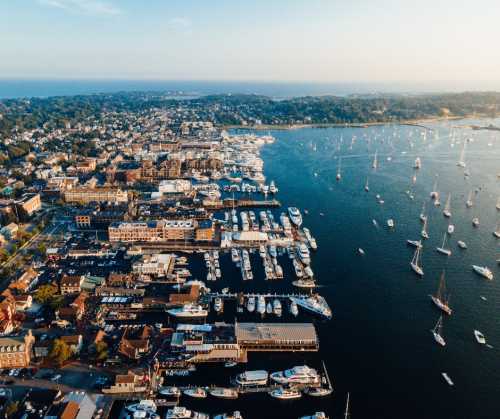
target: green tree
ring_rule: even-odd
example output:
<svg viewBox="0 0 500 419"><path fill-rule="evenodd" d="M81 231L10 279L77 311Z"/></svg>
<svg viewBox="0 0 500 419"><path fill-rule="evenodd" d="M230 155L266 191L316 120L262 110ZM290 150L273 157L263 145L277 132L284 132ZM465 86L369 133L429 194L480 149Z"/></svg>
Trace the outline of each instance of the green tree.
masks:
<svg viewBox="0 0 500 419"><path fill-rule="evenodd" d="M47 304L52 302L56 296L58 292L58 290L57 286L50 284L46 284L48 285L43 285L38 288L35 293L35 299L38 303L43 304Z"/></svg>
<svg viewBox="0 0 500 419"><path fill-rule="evenodd" d="M19 409L19 402L15 401L16 402L10 402L7 406L5 410L5 416L8 418L12 418L15 416Z"/></svg>
<svg viewBox="0 0 500 419"><path fill-rule="evenodd" d="M107 343L103 341L99 341L91 346L89 350L91 357L97 361L105 361L108 357L108 347Z"/></svg>
<svg viewBox="0 0 500 419"><path fill-rule="evenodd" d="M65 342L60 339L55 339L52 344L50 349L49 356L58 366L62 366L67 360L71 358L72 354L71 348Z"/></svg>

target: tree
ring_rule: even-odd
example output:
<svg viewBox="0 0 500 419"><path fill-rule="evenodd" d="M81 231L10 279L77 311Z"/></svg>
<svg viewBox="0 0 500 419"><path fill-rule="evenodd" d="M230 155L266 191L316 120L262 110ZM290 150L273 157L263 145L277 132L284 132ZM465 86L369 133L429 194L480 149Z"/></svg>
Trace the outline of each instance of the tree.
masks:
<svg viewBox="0 0 500 419"><path fill-rule="evenodd" d="M19 409L19 402L15 401L16 402L10 402L7 406L5 410L5 415L7 418L11 418L15 416Z"/></svg>
<svg viewBox="0 0 500 419"><path fill-rule="evenodd" d="M89 350L91 357L97 361L105 361L108 357L108 347L107 343L103 341L99 341L91 346Z"/></svg>
<svg viewBox="0 0 500 419"><path fill-rule="evenodd" d="M71 358L72 354L71 348L65 342L60 339L55 339L52 344L49 354L49 356L58 366L62 366L67 360Z"/></svg>
<svg viewBox="0 0 500 419"><path fill-rule="evenodd" d="M48 285L43 285L38 288L35 293L35 299L38 303L43 304L47 304L52 302L58 292L58 290L57 286L50 284L46 284Z"/></svg>

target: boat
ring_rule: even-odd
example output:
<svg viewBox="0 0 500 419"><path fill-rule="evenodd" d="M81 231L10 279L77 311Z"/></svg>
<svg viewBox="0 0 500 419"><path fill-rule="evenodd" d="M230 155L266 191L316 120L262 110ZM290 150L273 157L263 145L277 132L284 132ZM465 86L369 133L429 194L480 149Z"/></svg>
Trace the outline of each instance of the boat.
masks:
<svg viewBox="0 0 500 419"><path fill-rule="evenodd" d="M300 259L303 263L307 265L311 262L309 249L307 247L304 243L300 243L297 247L297 252Z"/></svg>
<svg viewBox="0 0 500 419"><path fill-rule="evenodd" d="M472 225L477 228L478 226L479 228L479 219L476 217L475 216L472 220Z"/></svg>
<svg viewBox="0 0 500 419"><path fill-rule="evenodd" d="M254 296L250 296L248 299L247 305L247 309L251 314L255 309L255 298Z"/></svg>
<svg viewBox="0 0 500 419"><path fill-rule="evenodd" d="M289 207L288 210L288 212L290 219L292 222L296 227L300 227L302 224L302 217L300 211L295 207Z"/></svg>
<svg viewBox="0 0 500 419"><path fill-rule="evenodd" d="M457 161L457 166L464 168L466 167L465 158L466 145L466 141L464 141L460 156L458 163Z"/></svg>
<svg viewBox="0 0 500 419"><path fill-rule="evenodd" d="M448 196L445 206L443 210L443 214L445 217L450 218L452 214L451 213L451 193L449 193Z"/></svg>
<svg viewBox="0 0 500 419"><path fill-rule="evenodd" d="M497 200L496 207L496 209L500 211L500 196Z"/></svg>
<svg viewBox="0 0 500 419"><path fill-rule="evenodd" d="M349 408L350 395L348 391L347 395L346 408L344 414L344 419L349 419L350 415Z"/></svg>
<svg viewBox="0 0 500 419"><path fill-rule="evenodd" d="M273 307L271 302L268 302L266 305L266 314L271 314L273 311Z"/></svg>
<svg viewBox="0 0 500 419"><path fill-rule="evenodd" d="M311 289L316 287L316 284L314 280L310 278L306 279L299 279L292 282L292 285L297 286L295 287L302 288Z"/></svg>
<svg viewBox="0 0 500 419"><path fill-rule="evenodd" d="M336 177L336 180L339 181L341 180L341 156L339 159L339 164Z"/></svg>
<svg viewBox="0 0 500 419"><path fill-rule="evenodd" d="M421 233L422 238L426 239L430 238L429 237L427 230L427 217L424 222L424 224Z"/></svg>
<svg viewBox="0 0 500 419"><path fill-rule="evenodd" d="M209 419L209 415L189 410L187 408L179 406L175 406L174 408L168 409L165 418L168 419Z"/></svg>
<svg viewBox="0 0 500 419"><path fill-rule="evenodd" d="M451 379L447 373L443 372L441 374L445 380L450 386L454 386L454 382Z"/></svg>
<svg viewBox="0 0 500 419"><path fill-rule="evenodd" d="M453 224L449 224L447 229L447 233L451 235L452 234L454 233L455 228Z"/></svg>
<svg viewBox="0 0 500 419"><path fill-rule="evenodd" d="M222 414L218 414L213 417L213 419L243 419L243 416L242 416L240 411L235 411L231 414L224 413Z"/></svg>
<svg viewBox="0 0 500 419"><path fill-rule="evenodd" d="M195 398L205 398L207 397L207 393L206 390L200 387L196 387L194 388L190 388L183 390L183 394L190 397Z"/></svg>
<svg viewBox="0 0 500 419"><path fill-rule="evenodd" d="M177 387L171 386L173 387L164 387L159 390L158 393L165 396L170 397L179 397L181 396L181 392L179 388Z"/></svg>
<svg viewBox="0 0 500 419"><path fill-rule="evenodd" d="M449 295L446 294L445 275L444 270L441 275L439 286L437 291L435 295L429 295L434 304L440 309L447 314L450 315L452 314L452 310L449 306Z"/></svg>
<svg viewBox="0 0 500 419"><path fill-rule="evenodd" d="M200 305L193 304L189 303L190 304L186 304L179 308L175 308L167 310L167 313L175 317L180 318L199 318L208 316L208 311Z"/></svg>
<svg viewBox="0 0 500 419"><path fill-rule="evenodd" d="M369 180L367 176L366 182L364 188L365 191L368 192L369 192L370 188L369 190Z"/></svg>
<svg viewBox="0 0 500 419"><path fill-rule="evenodd" d="M209 389L209 394L213 396L218 398L229 399L237 399L238 397L238 391L234 389L230 388L216 387L215 388Z"/></svg>
<svg viewBox="0 0 500 419"><path fill-rule="evenodd" d="M238 365L238 363L234 361L227 361L224 363L224 367L227 368L232 368Z"/></svg>
<svg viewBox="0 0 500 419"><path fill-rule="evenodd" d="M378 167L378 158L377 160L378 151L376 151L374 157L372 164L372 168L375 169L379 168Z"/></svg>
<svg viewBox="0 0 500 419"><path fill-rule="evenodd" d="M426 222L427 218L427 216L425 214L425 201L424 201L422 209L419 217L422 222Z"/></svg>
<svg viewBox="0 0 500 419"><path fill-rule="evenodd" d="M487 301L487 298L483 296L480 296L481 300L483 301Z"/></svg>
<svg viewBox="0 0 500 419"><path fill-rule="evenodd" d="M144 412L144 414L149 414L156 413L157 409L157 407L154 401L152 400L141 400L137 403L135 403L125 406L125 410L132 413Z"/></svg>
<svg viewBox="0 0 500 419"><path fill-rule="evenodd" d="M246 371L236 376L235 381L238 385L243 386L267 385L269 376L268 372L264 370L256 370L252 371Z"/></svg>
<svg viewBox="0 0 500 419"><path fill-rule="evenodd" d="M298 306L296 302L292 301L290 304L290 313L294 316L296 317L299 313L298 308Z"/></svg>
<svg viewBox="0 0 500 419"><path fill-rule="evenodd" d="M447 233L445 232L443 237L443 241L441 247L437 247L436 250L440 253L449 256L452 254L451 250L446 248L445 246L446 244Z"/></svg>
<svg viewBox="0 0 500 419"><path fill-rule="evenodd" d="M289 297L291 301L296 303L297 305L306 309L312 312L320 315L327 318L331 320L332 314L331 310L326 301L323 297L318 294L316 294L306 298L302 297Z"/></svg>
<svg viewBox="0 0 500 419"><path fill-rule="evenodd" d="M415 160L414 165L414 169L420 169L421 167L421 160L418 156Z"/></svg>
<svg viewBox="0 0 500 419"><path fill-rule="evenodd" d="M259 296L257 300L257 312L262 315L265 314L266 310L266 306L265 299L263 296Z"/></svg>
<svg viewBox="0 0 500 419"><path fill-rule="evenodd" d="M419 239L418 241L416 240L407 240L407 244L411 245L409 246L418 247L416 248L422 247L422 243Z"/></svg>
<svg viewBox="0 0 500 419"><path fill-rule="evenodd" d="M365 251L361 248L358 248L358 253L363 256L364 254L365 256Z"/></svg>
<svg viewBox="0 0 500 419"><path fill-rule="evenodd" d="M289 385L300 384L316 384L320 382L320 376L316 370L305 365L301 365L282 371L275 372L270 374L270 378L274 381L279 384L285 384Z"/></svg>
<svg viewBox="0 0 500 419"><path fill-rule="evenodd" d="M467 246L465 242L460 240L457 243L460 248L463 249L467 249Z"/></svg>
<svg viewBox="0 0 500 419"><path fill-rule="evenodd" d="M474 330L474 334L476 341L480 344L484 345L486 344L486 340L484 334L482 333L478 330Z"/></svg>
<svg viewBox="0 0 500 419"><path fill-rule="evenodd" d="M273 313L277 316L281 316L282 312L282 307L281 303L279 299L275 299L273 302Z"/></svg>
<svg viewBox="0 0 500 419"><path fill-rule="evenodd" d="M432 199L439 202L439 191L437 189L437 179L434 184L433 189L430 194L431 199Z"/></svg>
<svg viewBox="0 0 500 419"><path fill-rule="evenodd" d="M476 265L472 265L472 269L478 274L484 277L489 280L493 280L493 275L492 271L488 268L487 267L483 267Z"/></svg>
<svg viewBox="0 0 500 419"><path fill-rule="evenodd" d="M223 302L222 298L218 297L216 297L214 301L214 310L218 313L222 312L223 308Z"/></svg>
<svg viewBox="0 0 500 419"><path fill-rule="evenodd" d="M492 234L497 238L500 238L500 223L497 223L495 229Z"/></svg>
<svg viewBox="0 0 500 419"><path fill-rule="evenodd" d="M333 393L333 388L329 387L309 387L305 389L304 393L310 396L317 397L322 397L327 396Z"/></svg>
<svg viewBox="0 0 500 419"><path fill-rule="evenodd" d="M295 399L301 398L302 394L299 390L293 388L289 389L282 388L278 388L278 389L273 390L269 393L271 397L278 399L284 400Z"/></svg>
<svg viewBox="0 0 500 419"><path fill-rule="evenodd" d="M419 276L423 276L424 274L422 267L419 265L420 255L420 254L422 247L417 247L416 249L410 265L414 272L418 274Z"/></svg>
<svg viewBox="0 0 500 419"><path fill-rule="evenodd" d="M466 202L466 207L469 208L473 206L473 191L470 191L468 197L467 201Z"/></svg>
<svg viewBox="0 0 500 419"><path fill-rule="evenodd" d="M394 228L395 224L393 219L388 219L387 222L388 227L390 228Z"/></svg>
<svg viewBox="0 0 500 419"><path fill-rule="evenodd" d="M442 336L442 316L440 316L435 326L431 331L435 340L439 345L444 346L447 344Z"/></svg>
<svg viewBox="0 0 500 419"><path fill-rule="evenodd" d="M328 419L327 415L323 412L321 411L319 412L315 412L315 413L311 415L302 416L298 419Z"/></svg>

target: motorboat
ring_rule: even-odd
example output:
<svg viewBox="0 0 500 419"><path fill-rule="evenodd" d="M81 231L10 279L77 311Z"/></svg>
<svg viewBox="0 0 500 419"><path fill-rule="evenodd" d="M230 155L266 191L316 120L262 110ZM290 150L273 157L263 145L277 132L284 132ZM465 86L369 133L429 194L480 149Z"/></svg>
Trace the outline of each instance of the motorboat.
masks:
<svg viewBox="0 0 500 419"><path fill-rule="evenodd" d="M167 313L175 317L180 318L200 318L208 316L208 311L199 305L193 304L186 304L179 308L175 308L167 310Z"/></svg>
<svg viewBox="0 0 500 419"><path fill-rule="evenodd" d="M288 212L290 219L292 222L296 227L300 227L302 224L302 216L298 208L294 207L289 207L288 210Z"/></svg>
<svg viewBox="0 0 500 419"><path fill-rule="evenodd" d="M218 297L217 296L214 300L214 310L218 313L222 312L223 308L223 302L222 298Z"/></svg>
<svg viewBox="0 0 500 419"><path fill-rule="evenodd" d="M486 344L486 340L484 335L478 330L474 330L474 334L476 341L480 344L484 345Z"/></svg>
<svg viewBox="0 0 500 419"><path fill-rule="evenodd" d="M206 390L200 387L193 387L195 388L190 388L183 390L183 394L190 397L195 398L206 398L207 394Z"/></svg>
<svg viewBox="0 0 500 419"><path fill-rule="evenodd" d="M248 386L267 385L269 376L268 372L264 370L254 370L252 371L246 371L236 376L235 381L238 385L243 386Z"/></svg>
<svg viewBox="0 0 500 419"><path fill-rule="evenodd" d="M230 388L216 387L208 390L210 395L218 398L229 399L237 399L238 397L238 391L234 389Z"/></svg>
<svg viewBox="0 0 500 419"><path fill-rule="evenodd" d="M478 226L479 228L480 223L478 218L476 217L475 216L472 220L472 225L477 228Z"/></svg>
<svg viewBox="0 0 500 419"><path fill-rule="evenodd" d="M273 311L273 307L271 302L269 302L271 301L267 302L266 307L266 314L271 314Z"/></svg>
<svg viewBox="0 0 500 419"><path fill-rule="evenodd" d="M394 228L395 224L393 219L388 219L387 222L388 227L390 228Z"/></svg>
<svg viewBox="0 0 500 419"><path fill-rule="evenodd" d="M263 296L259 296L257 300L257 312L262 315L265 314L266 310L266 306L265 299Z"/></svg>
<svg viewBox="0 0 500 419"><path fill-rule="evenodd" d="M157 409L157 407L154 401L152 400L141 400L137 403L135 403L125 406L125 410L132 413L143 412L147 414L156 413Z"/></svg>
<svg viewBox="0 0 500 419"><path fill-rule="evenodd" d="M323 412L322 411L320 412L315 412L315 413L311 415L302 416L298 419L328 419L327 415Z"/></svg>
<svg viewBox="0 0 500 419"><path fill-rule="evenodd" d="M274 299L273 304L273 313L277 316L281 316L282 312L282 307L281 303L279 299Z"/></svg>
<svg viewBox="0 0 500 419"><path fill-rule="evenodd" d="M312 312L320 315L330 320L332 316L332 312L326 301L323 297L318 294L316 294L306 298L302 297L290 297L291 301L296 303L297 305L306 309Z"/></svg>
<svg viewBox="0 0 500 419"><path fill-rule="evenodd" d="M310 396L315 397L322 397L327 396L333 393L333 388L329 387L309 387L305 389L304 393Z"/></svg>
<svg viewBox="0 0 500 419"><path fill-rule="evenodd" d="M472 269L478 274L484 277L489 280L493 280L493 275L492 271L488 268L487 267L483 267L476 265L472 265Z"/></svg>
<svg viewBox="0 0 500 419"><path fill-rule="evenodd" d="M232 368L238 365L238 363L234 361L227 361L224 363L224 367L227 368Z"/></svg>
<svg viewBox="0 0 500 419"><path fill-rule="evenodd" d="M448 385L453 386L454 386L454 383L446 372L442 372L441 374L442 376L448 384Z"/></svg>
<svg viewBox="0 0 500 419"><path fill-rule="evenodd" d="M467 249L467 246L465 242L460 240L457 243L460 248L463 249Z"/></svg>
<svg viewBox="0 0 500 419"><path fill-rule="evenodd" d="M282 388L278 388L278 389L273 390L269 393L271 397L283 400L296 399L301 398L302 394L299 390L293 388L289 389Z"/></svg>
<svg viewBox="0 0 500 419"><path fill-rule="evenodd" d="M297 384L316 384L320 382L320 376L316 370L305 365L300 366L296 366L290 369L285 370L272 373L270 376L271 379L279 384L286 384L290 385Z"/></svg>
<svg viewBox="0 0 500 419"><path fill-rule="evenodd" d="M316 284L314 280L312 279L300 279L293 281L291 284L299 288L302 288L311 289L316 287Z"/></svg>
<svg viewBox="0 0 500 419"><path fill-rule="evenodd" d="M174 408L168 409L165 418L168 419L209 419L209 414L201 413L189 410L187 408L179 406L175 406Z"/></svg>
<svg viewBox="0 0 500 419"><path fill-rule="evenodd" d="M311 262L309 249L307 247L304 243L300 243L297 248L298 255L300 259L303 263L307 265Z"/></svg>
<svg viewBox="0 0 500 419"><path fill-rule="evenodd" d="M243 419L243 417L240 412L241 411L234 411L233 413L227 414L229 413L218 414L213 417L213 419Z"/></svg>
<svg viewBox="0 0 500 419"><path fill-rule="evenodd" d="M255 298L254 296L250 296L248 299L247 305L247 309L250 313L254 312L255 308L255 302L256 304Z"/></svg>
<svg viewBox="0 0 500 419"><path fill-rule="evenodd" d="M290 313L294 316L296 317L299 313L298 308L298 306L296 302L292 301L290 304Z"/></svg>
<svg viewBox="0 0 500 419"><path fill-rule="evenodd" d="M161 389L157 392L160 394L169 397L180 397L181 395L181 390L177 387L172 386L171 387L167 387L159 388Z"/></svg>
<svg viewBox="0 0 500 419"><path fill-rule="evenodd" d="M449 224L447 230L448 234L450 234L450 235L454 233L455 229L454 225L453 224Z"/></svg>
<svg viewBox="0 0 500 419"><path fill-rule="evenodd" d="M358 248L358 253L363 256L365 255L365 251L361 248Z"/></svg>

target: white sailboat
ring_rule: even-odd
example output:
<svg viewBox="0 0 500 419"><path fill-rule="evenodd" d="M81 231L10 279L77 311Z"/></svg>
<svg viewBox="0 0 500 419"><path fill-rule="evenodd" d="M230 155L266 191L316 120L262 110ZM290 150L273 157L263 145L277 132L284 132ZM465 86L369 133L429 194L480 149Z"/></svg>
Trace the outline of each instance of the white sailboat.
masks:
<svg viewBox="0 0 500 419"><path fill-rule="evenodd" d="M450 218L452 214L451 213L451 193L449 193L448 196L443 213L444 216Z"/></svg>
<svg viewBox="0 0 500 419"><path fill-rule="evenodd" d="M473 206L473 193L472 189L469 193L468 198L466 202L466 207L469 208Z"/></svg>
<svg viewBox="0 0 500 419"><path fill-rule="evenodd" d="M367 177L364 189L366 192L369 192L369 181L368 177Z"/></svg>
<svg viewBox="0 0 500 419"><path fill-rule="evenodd" d="M496 238L500 238L500 223L497 223L494 232L493 230L493 234Z"/></svg>
<svg viewBox="0 0 500 419"><path fill-rule="evenodd" d="M424 222L424 224L421 233L422 238L426 239L430 238L429 237L427 230L427 217Z"/></svg>
<svg viewBox="0 0 500 419"><path fill-rule="evenodd" d="M441 247L437 247L436 249L438 252L446 255L449 256L452 254L451 250L446 248L445 246L446 242L447 234L445 231L443 238L442 246Z"/></svg>
<svg viewBox="0 0 500 419"><path fill-rule="evenodd" d="M336 180L339 181L341 180L341 163L342 161L340 156L339 159L339 163L337 171Z"/></svg>
<svg viewBox="0 0 500 419"><path fill-rule="evenodd" d="M348 391L347 396L347 398L346 407L344 415L344 419L349 419L350 415L349 408L350 395Z"/></svg>
<svg viewBox="0 0 500 419"><path fill-rule="evenodd" d="M427 218L426 214L425 213L425 201L424 201L420 215L420 219L422 222L426 222Z"/></svg>
<svg viewBox="0 0 500 419"><path fill-rule="evenodd" d="M500 211L500 196L497 200L496 207L496 209Z"/></svg>
<svg viewBox="0 0 500 419"><path fill-rule="evenodd" d="M414 272L420 276L423 276L424 274L422 267L420 265L420 254L422 247L417 247L416 249L410 265Z"/></svg>
<svg viewBox="0 0 500 419"><path fill-rule="evenodd" d="M431 199L433 199L437 202L439 202L439 192L437 188L437 183L438 185L437 178L433 186L433 189L430 194ZM437 205L439 205L438 203ZM436 206L436 203L435 204Z"/></svg>
<svg viewBox="0 0 500 419"><path fill-rule="evenodd" d="M457 166L464 168L466 167L465 158L466 145L466 141L464 141L460 156L458 163L457 161Z"/></svg>
<svg viewBox="0 0 500 419"><path fill-rule="evenodd" d="M435 326L431 331L435 340L439 345L443 346L447 345L442 335L443 324L442 321L442 316L440 316Z"/></svg>
<svg viewBox="0 0 500 419"><path fill-rule="evenodd" d="M376 151L374 157L373 164L372 162L372 167L373 169L377 169L378 167L378 161L377 154L378 156L378 151Z"/></svg>
<svg viewBox="0 0 500 419"><path fill-rule="evenodd" d="M445 274L443 270L440 280L439 286L437 291L435 295L429 295L429 296L435 305L446 314L451 315L452 311L449 305L449 295L447 295L446 291L445 278Z"/></svg>

